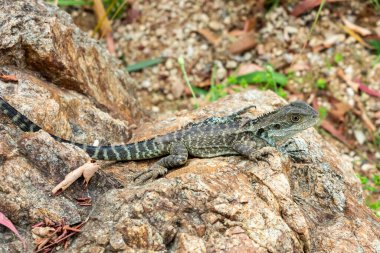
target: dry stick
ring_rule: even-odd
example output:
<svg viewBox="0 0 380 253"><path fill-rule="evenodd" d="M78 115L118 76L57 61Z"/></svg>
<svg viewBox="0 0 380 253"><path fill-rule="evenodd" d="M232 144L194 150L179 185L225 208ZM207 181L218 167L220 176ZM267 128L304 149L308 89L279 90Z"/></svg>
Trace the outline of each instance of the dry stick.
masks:
<svg viewBox="0 0 380 253"><path fill-rule="evenodd" d="M58 240L56 240L50 244L41 249L40 249L34 253L36 253L41 252L46 249L59 243L68 238L69 238L78 233L79 232L74 232L70 233L64 237L63 237ZM83 226L85 222L83 222L78 225L72 228L75 229L79 229ZM65 231L67 231L66 229Z"/></svg>

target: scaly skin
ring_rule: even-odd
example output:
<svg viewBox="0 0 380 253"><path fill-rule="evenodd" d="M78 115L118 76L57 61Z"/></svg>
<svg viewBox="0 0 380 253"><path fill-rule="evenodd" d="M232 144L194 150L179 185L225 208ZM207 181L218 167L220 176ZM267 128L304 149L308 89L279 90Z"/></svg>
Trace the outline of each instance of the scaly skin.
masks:
<svg viewBox="0 0 380 253"><path fill-rule="evenodd" d="M248 107L231 115L224 117L212 117L197 123L192 123L177 131L162 136L158 136L148 140L123 145L107 146L90 146L73 142L51 135L56 141L70 143L84 149L92 159L122 161L139 160L163 157L150 168L136 176L135 182L142 183L166 174L168 169L180 166L186 163L189 155L195 157L211 157L227 155L243 155L254 161L263 160L270 152L267 147L276 147L298 133L318 123L319 115L312 107L301 101L297 101L254 119L240 116L253 106ZM15 125L28 132L40 131L40 127L28 119L0 97L0 110L12 120Z"/></svg>

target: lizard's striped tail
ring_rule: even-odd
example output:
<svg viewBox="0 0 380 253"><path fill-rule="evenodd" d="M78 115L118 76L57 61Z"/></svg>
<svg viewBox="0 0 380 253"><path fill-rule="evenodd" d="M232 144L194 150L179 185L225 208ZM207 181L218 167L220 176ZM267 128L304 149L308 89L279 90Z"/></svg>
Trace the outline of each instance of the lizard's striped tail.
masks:
<svg viewBox="0 0 380 253"><path fill-rule="evenodd" d="M65 143L69 143L79 147L87 152L91 158L101 160L113 160L117 161L130 160L138 160L147 159L159 157L168 153L164 150L163 146L156 142L152 139L144 141L122 145L100 146L91 146L84 144L77 143L66 140L49 133L55 140ZM22 131L27 132L36 132L42 129L33 122L19 112L13 107L0 97L0 110L11 119L14 124L19 127Z"/></svg>

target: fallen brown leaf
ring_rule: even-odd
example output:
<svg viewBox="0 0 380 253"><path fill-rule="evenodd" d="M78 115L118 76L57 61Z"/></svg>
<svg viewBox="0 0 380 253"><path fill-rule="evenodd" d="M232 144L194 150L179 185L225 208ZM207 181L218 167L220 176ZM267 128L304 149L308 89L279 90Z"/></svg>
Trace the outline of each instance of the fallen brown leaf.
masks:
<svg viewBox="0 0 380 253"><path fill-rule="evenodd" d="M376 127L375 126L372 122L368 116L364 107L364 106L360 100L361 99L357 96L355 96L354 99L360 111L360 113L356 115L359 116L362 120L363 122L371 133L373 133L376 131Z"/></svg>
<svg viewBox="0 0 380 253"><path fill-rule="evenodd" d="M26 245L25 241L21 236L16 228L10 220L1 212L0 213L0 225L2 225L6 227L13 232L22 243L25 250L27 248Z"/></svg>
<svg viewBox="0 0 380 253"><path fill-rule="evenodd" d="M359 84L351 80L345 75L343 70L339 68L337 71L337 75L342 79L356 92L357 92L359 88Z"/></svg>
<svg viewBox="0 0 380 253"><path fill-rule="evenodd" d="M338 101L339 102L332 103L333 107L329 110L329 115L341 122L345 121L344 120L344 117L346 113L352 109L351 106L346 103Z"/></svg>
<svg viewBox="0 0 380 253"><path fill-rule="evenodd" d="M341 131L337 130L333 125L333 124L325 119L325 120L322 121L321 126L323 129L327 131L333 136L341 142L347 146L351 149L353 149L355 145L354 145L352 141L347 140L346 138Z"/></svg>
<svg viewBox="0 0 380 253"><path fill-rule="evenodd" d="M239 54L243 52L253 48L256 45L255 32L253 31L246 33L241 36L234 42L229 46L229 52L233 54Z"/></svg>
<svg viewBox="0 0 380 253"><path fill-rule="evenodd" d="M309 11L318 6L321 4L322 0L305 0L303 1L302 1L294 7L292 12L291 15L296 16L296 17L303 14L308 11ZM341 2L346 0L326 0L326 3Z"/></svg>
<svg viewBox="0 0 380 253"><path fill-rule="evenodd" d="M262 71L265 70L264 68L256 64L243 64L241 65L240 65L237 71L236 76L239 76L254 72L258 71Z"/></svg>
<svg viewBox="0 0 380 253"><path fill-rule="evenodd" d="M345 26L354 31L358 33L363 36L367 36L371 34L371 31L367 29L354 24L344 17L342 17L342 20L345 25Z"/></svg>
<svg viewBox="0 0 380 253"><path fill-rule="evenodd" d="M378 97L380 97L380 92L377 91L370 88L364 84L359 80L355 80L359 85L360 86L358 88L362 91L371 96Z"/></svg>
<svg viewBox="0 0 380 253"><path fill-rule="evenodd" d="M353 30L346 26L344 26L342 27L344 31L356 40L365 47L369 49L372 49L372 46L370 45L366 42L365 42L363 38Z"/></svg>
<svg viewBox="0 0 380 253"><path fill-rule="evenodd" d="M217 46L220 41L220 38L215 34L213 32L206 28L202 28L196 31L196 32L200 34L202 36L210 43L215 47Z"/></svg>
<svg viewBox="0 0 380 253"><path fill-rule="evenodd" d="M0 80L1 80L5 82L18 82L18 80L16 76L14 75L8 75L0 73Z"/></svg>

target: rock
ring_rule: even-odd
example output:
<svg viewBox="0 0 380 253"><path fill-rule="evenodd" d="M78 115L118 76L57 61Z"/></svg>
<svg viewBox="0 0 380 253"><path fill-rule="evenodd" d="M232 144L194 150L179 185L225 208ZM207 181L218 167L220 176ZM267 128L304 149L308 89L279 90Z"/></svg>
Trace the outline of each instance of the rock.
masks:
<svg viewBox="0 0 380 253"><path fill-rule="evenodd" d="M151 165L155 160L109 164L102 164L108 168L96 174L86 189L77 182L59 196L50 196L51 189L68 173L89 159L83 151L71 145L56 142L44 131L24 134L0 113L0 211L10 218L26 240L29 252L34 248L31 230L32 225L47 218L54 220L64 219L68 225L87 220L81 231L71 242L67 250L60 248L58 252L166 251L181 252L345 252L379 252L380 225L377 218L364 204L360 183L354 174L351 163L313 129L309 129L295 136L288 146L283 146L270 157L269 164L264 162L254 163L243 157L231 156L206 159L191 159L184 167L170 172L166 177L142 186L133 185L132 180L135 174ZM118 68L111 64L114 60L99 46L74 27L67 15L41 1L2 1L0 11L1 24L13 24L9 20L23 12L13 34L6 36L9 30L0 28L0 62L7 65L1 70L17 76L18 83L0 82L0 95L51 133L80 142L92 143L97 138L101 144L129 141L129 116L140 107L132 108L132 102L116 113L121 120L113 118L107 109L110 105L121 108L117 101L132 101L133 93L125 93L130 83ZM193 112L181 111L174 117L165 116L138 126L131 141L137 141L174 131L189 123L212 116L228 115L248 105L257 105L247 116L255 117L286 103L272 92L252 91L234 94ZM0 232L0 252L23 252L21 244L8 230ZM99 95L96 91L106 91L102 81L107 79L112 80L121 92L108 91ZM78 206L77 197L91 197L93 207ZM104 71L96 74L100 81L96 83L93 68ZM74 44L64 44L63 37ZM79 55L79 61L69 55ZM61 47L56 48L58 42L63 43ZM83 52L91 54L87 59ZM31 30L22 30L27 25ZM14 40L18 33L21 39ZM42 25L37 22L45 20Z"/></svg>
<svg viewBox="0 0 380 253"><path fill-rule="evenodd" d="M123 70L119 61L109 55L107 51L95 40L90 38L75 26L69 14L41 0L24 1L20 0L12 1L0 1L0 50L0 66L10 65L20 69L29 70L61 88L77 91L79 93L91 96L95 102L107 109L114 116L129 121L138 120L141 115L134 93L135 83Z"/></svg>
<svg viewBox="0 0 380 253"><path fill-rule="evenodd" d="M363 203L360 184L353 171L351 163L311 128L294 137L294 143L286 149L274 153L274 157L270 157L270 165L263 163L255 164L245 158L233 156L208 159L190 159L186 166L170 172L166 177L142 186L133 186L130 182L130 175L146 168L155 161L133 162L111 167L108 171L125 185L126 189L115 189L104 194L97 204L91 218L82 233L72 245L73 252L97 246L95 231L99 234L106 234L115 230L121 233L128 248L145 251L206 252L252 251L259 252L352 252L359 248L366 248L370 252L376 252L380 229L377 219L374 215ZM258 104L257 110L251 110L255 117L285 103L272 92L249 91L242 94L235 94L192 113L179 113L177 117L142 125L136 130L135 141L166 133L177 129L186 124L212 115L219 116L228 114L250 104Z"/></svg>
<svg viewBox="0 0 380 253"><path fill-rule="evenodd" d="M134 186L131 182L133 175L151 165L154 161L131 162L112 165L107 170L108 177L117 179L125 188L97 194L90 218L70 247L70 252L87 251L101 249L112 249L190 252L215 252L252 249L256 252L322 252L338 252L365 247L374 252L380 231L376 218L363 202L360 185L349 162L333 147L321 138L314 129L308 129L294 138L294 143L287 148L273 154L269 163L254 163L240 156L218 157L211 159L190 159L186 166L171 172L166 177L142 186ZM12 220L19 226L28 226L38 220L39 215L32 215L26 211L37 204L44 209L43 214L54 213L57 217L65 215L72 221L82 218L74 206L70 206L68 200L46 194L54 183L55 178L60 176L53 173L59 167L69 168L77 166L82 160L74 160L75 156L86 158L84 152L68 145L55 142L43 132L27 134L17 142L8 139L5 149L17 149L21 151L14 157L7 158L0 171L5 179L8 190L34 188L32 197L38 195L38 201L31 197L25 206L26 199L10 198L10 194L4 194L5 204L0 208L11 207ZM136 130L133 142L173 131L189 123L211 116L220 116L229 114L251 104L259 105L252 112L255 117L285 103L272 92L249 91L224 98L198 111L178 113L176 118L159 119L153 123L145 123ZM13 126L3 124L3 133L13 137L20 133ZM44 191L39 193L35 180L28 180L32 176L44 181ZM90 182L90 188L106 180L102 177ZM79 188L74 187L66 193L70 199ZM46 172L53 176L53 182L47 181ZM75 212L58 212L61 207ZM9 171L21 171L13 176ZM294 150L303 150L299 154ZM113 187L101 187L108 190ZM52 206L49 202L58 202ZM27 229L25 236L30 236Z"/></svg>

